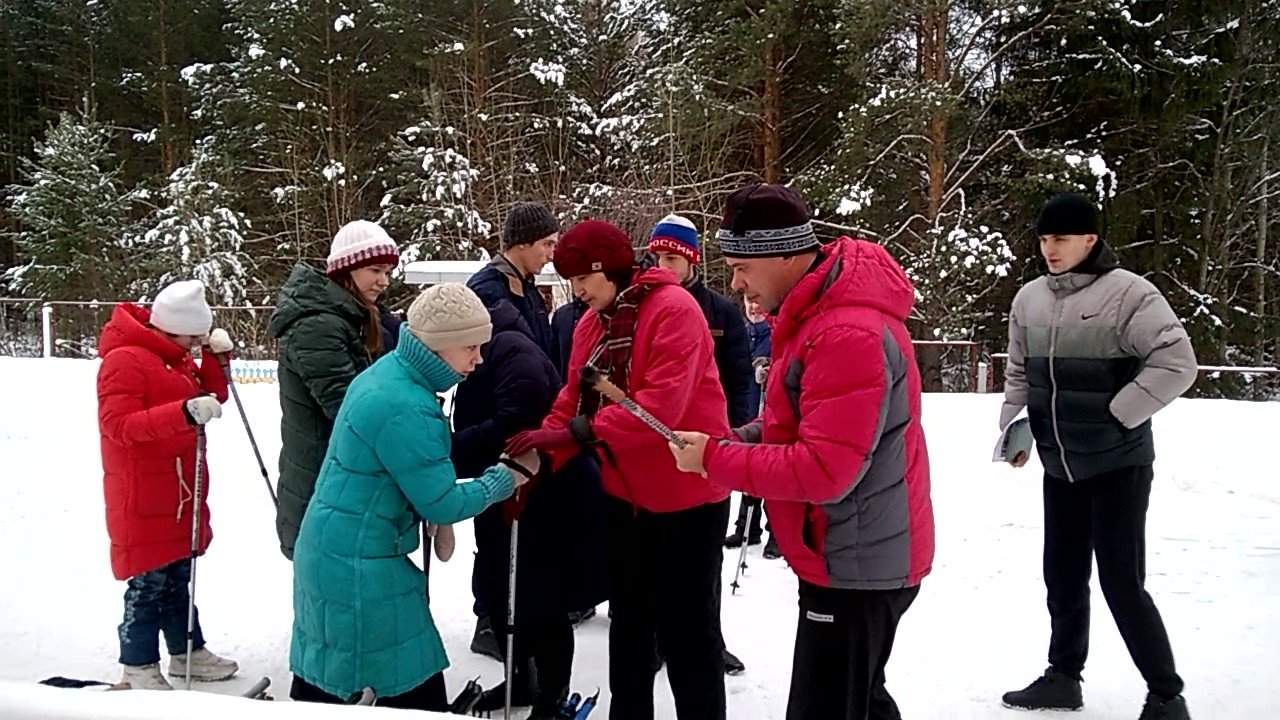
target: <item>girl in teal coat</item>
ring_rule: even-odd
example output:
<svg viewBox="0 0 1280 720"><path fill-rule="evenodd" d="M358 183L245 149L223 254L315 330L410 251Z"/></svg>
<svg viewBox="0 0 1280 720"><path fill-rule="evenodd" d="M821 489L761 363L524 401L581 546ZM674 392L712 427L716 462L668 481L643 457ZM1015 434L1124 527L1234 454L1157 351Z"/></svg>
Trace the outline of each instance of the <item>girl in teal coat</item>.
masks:
<svg viewBox="0 0 1280 720"><path fill-rule="evenodd" d="M353 380L340 408L314 494L301 525L294 556L294 623L289 665L295 676L290 695L295 700L339 702L370 686L383 706L445 711L448 704L442 673L449 663L428 606L425 576L408 557L419 547L419 524L448 525L476 516L491 504L504 500L539 470L536 453L503 459L472 480L459 483L450 459L450 431L436 396L457 384L481 362L480 346L491 338L490 317L477 296L463 284L443 284L427 289L412 303L397 348Z"/></svg>

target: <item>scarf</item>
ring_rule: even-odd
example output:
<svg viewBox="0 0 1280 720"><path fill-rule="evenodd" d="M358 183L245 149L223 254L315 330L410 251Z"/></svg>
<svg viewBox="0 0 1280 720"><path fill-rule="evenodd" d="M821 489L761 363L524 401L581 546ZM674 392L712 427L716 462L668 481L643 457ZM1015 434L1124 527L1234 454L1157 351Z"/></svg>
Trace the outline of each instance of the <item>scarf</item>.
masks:
<svg viewBox="0 0 1280 720"><path fill-rule="evenodd" d="M614 384L625 392L629 392L629 373L639 306L656 285L639 279L642 270L637 270L633 276L631 284L620 293L608 309L597 314L606 331L590 356L589 364L593 364L607 374ZM600 410L603 404L603 399L599 392L584 383L580 393L578 413L590 419Z"/></svg>

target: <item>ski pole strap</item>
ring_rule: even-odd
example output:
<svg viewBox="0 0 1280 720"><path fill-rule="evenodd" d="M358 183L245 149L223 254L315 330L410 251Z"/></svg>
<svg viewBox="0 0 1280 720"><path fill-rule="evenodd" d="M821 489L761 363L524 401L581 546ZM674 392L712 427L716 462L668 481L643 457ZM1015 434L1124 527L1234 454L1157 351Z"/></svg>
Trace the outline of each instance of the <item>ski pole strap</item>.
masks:
<svg viewBox="0 0 1280 720"><path fill-rule="evenodd" d="M499 459L499 463L506 466L514 471L519 473L529 480L532 480L534 477L533 473L527 468L513 459L508 457L503 457Z"/></svg>

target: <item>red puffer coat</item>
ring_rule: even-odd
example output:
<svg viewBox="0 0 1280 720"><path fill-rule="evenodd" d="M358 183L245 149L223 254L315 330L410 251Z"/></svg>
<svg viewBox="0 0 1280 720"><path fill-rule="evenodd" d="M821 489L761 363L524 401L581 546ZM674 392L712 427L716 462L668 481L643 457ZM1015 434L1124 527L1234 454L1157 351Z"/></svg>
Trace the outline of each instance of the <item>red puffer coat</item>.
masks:
<svg viewBox="0 0 1280 720"><path fill-rule="evenodd" d="M150 311L128 303L117 306L99 341L98 406L107 526L111 544L110 556L114 576L120 581L169 564L190 555L196 446L196 433L183 412L183 402L206 391L224 403L227 397L227 384L217 359L208 353L198 369L189 352L147 327ZM207 463L203 470L199 552L204 553L212 537L207 504L208 472Z"/></svg>
<svg viewBox="0 0 1280 720"><path fill-rule="evenodd" d="M719 438L728 434L727 405L715 363L713 343L705 316L694 297L679 285L673 272L658 267L645 270L638 280L655 285L637 309L629 379L629 393L633 400L669 427L703 432ZM590 423L595 437L608 445L616 463L605 461L602 465L603 488L607 493L645 510L660 513L680 511L726 499L730 491L695 474L680 472L664 438L622 407L607 402ZM543 429L566 428L577 413L580 396L579 372L605 333L602 320L590 309L575 327L567 381L542 425ZM570 453L551 454L557 468L577 452L576 448Z"/></svg>

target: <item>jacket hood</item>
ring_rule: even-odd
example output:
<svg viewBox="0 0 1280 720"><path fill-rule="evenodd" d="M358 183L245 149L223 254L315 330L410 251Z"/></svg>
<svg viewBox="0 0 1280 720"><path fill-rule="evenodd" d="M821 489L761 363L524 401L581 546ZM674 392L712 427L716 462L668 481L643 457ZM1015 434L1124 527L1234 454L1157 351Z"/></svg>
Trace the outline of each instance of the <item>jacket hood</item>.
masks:
<svg viewBox="0 0 1280 720"><path fill-rule="evenodd" d="M516 307L509 300L503 299L488 309L493 327L493 334L506 331L518 331L536 341L533 332Z"/></svg>
<svg viewBox="0 0 1280 720"><path fill-rule="evenodd" d="M299 262L293 268L278 298L276 308L270 320L268 329L273 337L279 339L300 319L309 315L324 313L336 314L357 327L364 323L368 316L367 310L359 300L320 271Z"/></svg>
<svg viewBox="0 0 1280 720"><path fill-rule="evenodd" d="M840 307L864 307L874 309L904 322L908 319L915 299L914 287L902 268L882 246L871 242L843 237L821 249L825 257L814 270L805 275L786 297L780 309L774 330L780 332L802 323L814 315Z"/></svg>
<svg viewBox="0 0 1280 720"><path fill-rule="evenodd" d="M130 303L123 303L116 306L111 318L104 327L98 343L98 355L101 357L116 349L124 347L139 347L157 355L168 364L172 364L182 359L189 352L146 326L150 319L150 310Z"/></svg>
<svg viewBox="0 0 1280 720"><path fill-rule="evenodd" d="M1064 275L1072 273L1087 275L1101 275L1116 269L1120 266L1116 257L1105 241L1099 238L1090 252L1078 265L1059 275Z"/></svg>

